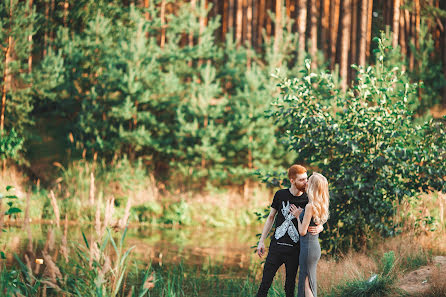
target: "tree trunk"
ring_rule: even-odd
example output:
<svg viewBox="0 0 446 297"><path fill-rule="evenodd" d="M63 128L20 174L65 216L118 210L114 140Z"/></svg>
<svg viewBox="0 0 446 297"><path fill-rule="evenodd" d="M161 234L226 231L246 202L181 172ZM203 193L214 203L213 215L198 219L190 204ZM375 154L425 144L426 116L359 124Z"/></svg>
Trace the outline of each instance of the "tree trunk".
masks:
<svg viewBox="0 0 446 297"><path fill-rule="evenodd" d="M46 0L45 3L45 20L44 37L43 56L43 58L46 57L47 53L48 41L48 31L50 27L49 16L49 0Z"/></svg>
<svg viewBox="0 0 446 297"><path fill-rule="evenodd" d="M273 1L267 1L266 4L265 15L266 21L266 37L268 42L269 42L272 32L272 20L268 13L266 13L269 10L273 11L272 2Z"/></svg>
<svg viewBox="0 0 446 297"><path fill-rule="evenodd" d="M69 2L67 1L65 1L64 4L63 22L65 28L67 28L68 24L68 20L69 6Z"/></svg>
<svg viewBox="0 0 446 297"><path fill-rule="evenodd" d="M31 24L30 33L28 36L29 47L28 66L28 73L31 74L32 72L32 64L33 56L32 58L33 44L33 37L32 33L33 29L33 24ZM33 12L33 0L30 0L29 3L29 15L31 16Z"/></svg>
<svg viewBox="0 0 446 297"><path fill-rule="evenodd" d="M228 32L232 30L234 26L234 1L236 0L229 0L228 17Z"/></svg>
<svg viewBox="0 0 446 297"><path fill-rule="evenodd" d="M160 45L161 49L164 48L165 42L165 3L166 5L165 0L162 0L161 3L160 19L161 21L161 34ZM194 2L195 2L195 0L191 0ZM193 34L192 37L193 39Z"/></svg>
<svg viewBox="0 0 446 297"><path fill-rule="evenodd" d="M407 52L406 36L405 23L405 10L399 12L400 17L399 18L399 39L401 47L401 52L404 58L406 58ZM404 0L401 0L401 5L404 4ZM405 64L403 64L403 70L405 70Z"/></svg>
<svg viewBox="0 0 446 297"><path fill-rule="evenodd" d="M201 0L200 5L200 9L199 22L200 26L199 33L198 42L200 45L201 41L201 37L206 27L207 23L206 14L205 16L205 11L207 11L207 0Z"/></svg>
<svg viewBox="0 0 446 297"><path fill-rule="evenodd" d="M9 65L12 60L13 42L11 28L13 21L13 15L12 11L13 7L13 0L10 0L10 9L9 14L10 22L10 26L8 34L8 47L6 48L3 78L2 99L1 105L0 124L0 136L3 136L4 132L5 119L6 99L6 93L10 90L12 82L12 75L10 72ZM3 162L3 172L5 167Z"/></svg>
<svg viewBox="0 0 446 297"><path fill-rule="evenodd" d="M147 11L149 7L149 0L144 0L144 5L145 11L146 9L145 16L146 20L149 20L149 12Z"/></svg>
<svg viewBox="0 0 446 297"><path fill-rule="evenodd" d="M259 16L258 7L258 1L254 0L249 0L248 2L251 9L252 21L250 25L251 26L250 30L248 27L248 31L249 29L251 33L251 45L253 45L255 47L257 44L257 38L258 32L257 34L258 24L258 14Z"/></svg>
<svg viewBox="0 0 446 297"><path fill-rule="evenodd" d="M317 1L315 0L311 0L310 3L311 10L310 11L310 38L311 42L309 50L311 56L312 62L312 67L314 68L316 64L317 60L317 51L318 49L317 38L318 16Z"/></svg>
<svg viewBox="0 0 446 297"><path fill-rule="evenodd" d="M338 36L340 12L340 0L333 0L332 3L332 11L331 16L332 16L330 41L331 47L330 53L331 63L331 69L334 69L336 58L337 40Z"/></svg>
<svg viewBox="0 0 446 297"><path fill-rule="evenodd" d="M237 1L236 20L236 42L239 44L241 44L242 40L242 36L243 14L243 0L239 0Z"/></svg>
<svg viewBox="0 0 446 297"><path fill-rule="evenodd" d="M345 91L347 87L348 81L347 73L348 69L349 48L350 40L350 36L351 14L351 0L343 0L342 17L342 28L341 51L340 70L340 74L342 79L342 83L341 85L343 90Z"/></svg>
<svg viewBox="0 0 446 297"><path fill-rule="evenodd" d="M327 59L329 55L328 51L329 39L329 32L330 12L330 0L321 0L323 1L322 6L322 15L321 20L322 18L321 24L322 22L321 34L322 48Z"/></svg>
<svg viewBox="0 0 446 297"><path fill-rule="evenodd" d="M263 40L262 33L265 22L265 13L266 5L265 1L267 0L260 0L259 5L257 10L258 12L258 27L257 31L258 35L257 40L257 46L260 47L262 46Z"/></svg>
<svg viewBox="0 0 446 297"><path fill-rule="evenodd" d="M282 0L276 0L276 5L275 9L276 15L275 27L274 40L274 52L276 52L279 50L279 46L281 42L282 38Z"/></svg>
<svg viewBox="0 0 446 297"><path fill-rule="evenodd" d="M392 45L395 49L398 44L399 31L400 13L400 0L394 0L393 20L393 32Z"/></svg>
<svg viewBox="0 0 446 297"><path fill-rule="evenodd" d="M371 0L365 0L361 2L360 24L360 31L359 52L359 65L364 66L365 66L366 58L367 36L368 20L367 15L368 17L368 1L373 1Z"/></svg>
<svg viewBox="0 0 446 297"><path fill-rule="evenodd" d="M366 59L368 59L370 55L371 37L372 39L371 33L372 35L372 24L373 6L373 0L368 0L368 15L367 32L367 36L366 55Z"/></svg>
<svg viewBox="0 0 446 297"><path fill-rule="evenodd" d="M421 18L420 5L420 1L418 0L414 0L415 4L415 35L414 33L415 43L416 49L419 50L419 42L420 26Z"/></svg>
<svg viewBox="0 0 446 297"><path fill-rule="evenodd" d="M306 32L307 9L307 0L299 0L298 15L298 21L297 19L298 27L298 39L299 55L299 59L301 62L305 54L306 38L305 34Z"/></svg>
<svg viewBox="0 0 446 297"><path fill-rule="evenodd" d="M254 0L244 0L247 1L246 6L246 40L248 43L249 47L251 47L252 43L252 31L253 23L252 25L253 19L253 10L252 1Z"/></svg>
<svg viewBox="0 0 446 297"><path fill-rule="evenodd" d="M54 26L50 26L51 30L50 28L50 34L51 44L54 45L54 41L55 35L53 27ZM50 14L51 12L51 17L52 19L55 14L55 0L51 0L51 9Z"/></svg>
<svg viewBox="0 0 446 297"><path fill-rule="evenodd" d="M358 30L357 29L358 25L357 20L358 22L358 1L360 0L352 0L352 11L351 32L351 51L350 49L351 55L348 65L354 64L358 64L357 59L357 35ZM348 81L351 81L353 74L354 69L350 68L349 66L348 73Z"/></svg>
<svg viewBox="0 0 446 297"><path fill-rule="evenodd" d="M228 17L229 19L228 12L228 2L226 1L224 1L223 4L222 22L222 39L224 40L228 31Z"/></svg>
<svg viewBox="0 0 446 297"><path fill-rule="evenodd" d="M412 13L410 17L410 44L415 45L416 25L415 26L416 21L416 18L415 13ZM413 71L414 69L414 52L412 48L410 48L409 55L409 67L410 71Z"/></svg>

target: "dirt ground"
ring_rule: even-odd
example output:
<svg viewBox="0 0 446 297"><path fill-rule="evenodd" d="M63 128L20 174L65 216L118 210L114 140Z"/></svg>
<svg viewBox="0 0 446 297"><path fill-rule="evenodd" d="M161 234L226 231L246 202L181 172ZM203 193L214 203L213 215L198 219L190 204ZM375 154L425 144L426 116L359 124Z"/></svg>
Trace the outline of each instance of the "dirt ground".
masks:
<svg viewBox="0 0 446 297"><path fill-rule="evenodd" d="M432 274L438 267L441 271L446 273L446 256L437 256L433 258L433 263L430 265L422 267L418 269L407 274L400 279L398 283L398 287L404 290L411 295L425 292L427 290L430 288L430 281Z"/></svg>

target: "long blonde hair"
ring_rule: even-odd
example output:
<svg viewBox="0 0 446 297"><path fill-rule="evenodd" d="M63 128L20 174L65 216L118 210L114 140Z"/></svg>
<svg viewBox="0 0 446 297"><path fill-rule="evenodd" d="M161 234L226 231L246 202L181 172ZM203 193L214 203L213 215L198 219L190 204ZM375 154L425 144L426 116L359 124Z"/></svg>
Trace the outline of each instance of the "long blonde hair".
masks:
<svg viewBox="0 0 446 297"><path fill-rule="evenodd" d="M309 203L313 204L313 219L316 224L324 224L328 220L329 214L329 209L328 211L329 203L329 198L328 183L326 178L321 174L315 172L309 179L308 184L307 194L309 199Z"/></svg>

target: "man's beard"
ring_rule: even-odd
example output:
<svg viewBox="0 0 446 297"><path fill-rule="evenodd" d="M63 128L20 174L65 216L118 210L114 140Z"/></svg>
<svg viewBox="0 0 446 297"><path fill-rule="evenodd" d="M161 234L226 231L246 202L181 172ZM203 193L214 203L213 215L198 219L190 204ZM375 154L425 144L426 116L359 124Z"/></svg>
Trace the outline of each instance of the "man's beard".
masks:
<svg viewBox="0 0 446 297"><path fill-rule="evenodd" d="M305 192L306 188L306 186L304 185L300 186L300 187L295 184L294 184L297 190L302 191L300 192Z"/></svg>

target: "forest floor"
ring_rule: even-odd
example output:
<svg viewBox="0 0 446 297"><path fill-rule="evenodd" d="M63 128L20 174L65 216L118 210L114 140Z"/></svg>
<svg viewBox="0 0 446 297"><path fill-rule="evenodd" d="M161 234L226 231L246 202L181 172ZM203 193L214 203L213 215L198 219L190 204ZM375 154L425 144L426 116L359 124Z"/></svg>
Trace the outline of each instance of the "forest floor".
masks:
<svg viewBox="0 0 446 297"><path fill-rule="evenodd" d="M428 291L435 282L435 274L442 275L444 278L444 273L446 273L446 256L436 256L430 265L424 266L410 272L402 277L398 282L398 287L406 292L410 295L415 295L422 294Z"/></svg>

